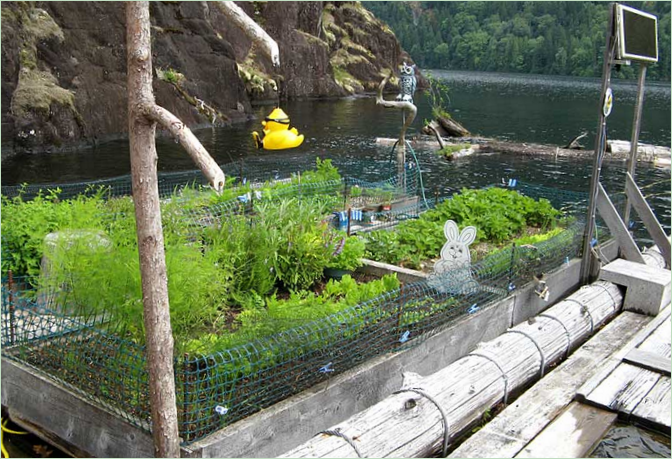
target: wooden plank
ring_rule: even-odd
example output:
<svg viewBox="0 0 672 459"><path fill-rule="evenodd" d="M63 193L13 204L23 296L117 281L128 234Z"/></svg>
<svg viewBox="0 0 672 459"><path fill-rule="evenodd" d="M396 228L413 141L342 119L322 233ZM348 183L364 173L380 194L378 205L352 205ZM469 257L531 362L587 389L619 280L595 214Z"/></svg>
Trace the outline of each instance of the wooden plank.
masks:
<svg viewBox="0 0 672 459"><path fill-rule="evenodd" d="M659 328L666 321L670 320L671 307L669 305L664 309L657 316L635 335L635 337L604 363L602 365L599 371L584 384L577 392L576 397L577 401L585 402L587 395L591 393L600 383L610 375L613 370L617 367L628 352L641 344Z"/></svg>
<svg viewBox="0 0 672 459"><path fill-rule="evenodd" d="M55 384L49 379L32 369L2 356L2 405L7 407L22 419L33 424L78 448L98 457L153 457L153 443L149 434L123 420L118 416L92 404L76 393Z"/></svg>
<svg viewBox="0 0 672 459"><path fill-rule="evenodd" d="M669 358L662 357L654 353L641 350L637 348L632 350L624 357L623 361L645 369L670 376L670 372L671 362Z"/></svg>
<svg viewBox="0 0 672 459"><path fill-rule="evenodd" d="M657 329L638 346L640 350L653 353L668 359L672 358L672 328L669 316Z"/></svg>
<svg viewBox="0 0 672 459"><path fill-rule="evenodd" d="M38 437L46 443L62 451L71 457L84 458L93 457L89 453L70 444L64 441L60 438L52 433L41 428L41 427L20 418L19 414L13 411L8 409L9 416L13 423L20 427L24 430Z"/></svg>
<svg viewBox="0 0 672 459"><path fill-rule="evenodd" d="M669 377L661 377L657 383L639 404L631 414L631 419L646 426L657 430L667 435L670 435L671 421L671 412L672 408L671 401L671 386Z"/></svg>
<svg viewBox="0 0 672 459"><path fill-rule="evenodd" d="M598 183L598 195L596 203L598 210L611 232L615 237L626 259L644 264L645 262L639 249L612 203L602 185Z"/></svg>
<svg viewBox="0 0 672 459"><path fill-rule="evenodd" d="M612 321L594 337L577 350L564 362L523 394L513 403L507 407L484 427L474 434L454 451L449 457L513 457L521 451L523 447L535 438L572 400L576 391L594 372L599 363L617 351L637 334L637 331L650 322L652 317L625 311Z"/></svg>
<svg viewBox="0 0 672 459"><path fill-rule="evenodd" d="M586 397L586 402L594 406L612 410L621 413L626 417L630 414L656 384L661 376L658 373L634 366L626 363L622 363L599 385Z"/></svg>
<svg viewBox="0 0 672 459"><path fill-rule="evenodd" d="M567 410L557 418L545 429L515 457L520 458L570 458L587 457L601 440L617 418L616 414L608 411L574 402L569 405Z"/></svg>
<svg viewBox="0 0 672 459"><path fill-rule="evenodd" d="M665 233L657 219L629 172L626 172L626 192L632 206L642 220L647 230L665 258L667 268L671 267L671 244L666 233Z"/></svg>

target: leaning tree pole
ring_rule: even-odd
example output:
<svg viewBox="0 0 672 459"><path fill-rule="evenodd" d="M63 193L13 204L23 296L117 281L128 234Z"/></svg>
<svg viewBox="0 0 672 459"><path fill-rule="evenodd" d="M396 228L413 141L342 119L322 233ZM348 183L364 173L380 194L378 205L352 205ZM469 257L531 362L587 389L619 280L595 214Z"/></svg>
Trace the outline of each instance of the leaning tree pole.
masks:
<svg viewBox="0 0 672 459"><path fill-rule="evenodd" d="M156 457L180 457L180 452L173 361L173 339L170 318L167 278L157 176L157 153L155 143L155 134L157 123L170 132L183 146L201 169L213 188L221 191L225 178L223 172L188 128L176 117L155 103L152 86L153 78L152 71L149 2L126 2L128 97L129 134L133 197L135 210L143 299L143 313L146 336L146 352L148 364L152 428Z"/></svg>

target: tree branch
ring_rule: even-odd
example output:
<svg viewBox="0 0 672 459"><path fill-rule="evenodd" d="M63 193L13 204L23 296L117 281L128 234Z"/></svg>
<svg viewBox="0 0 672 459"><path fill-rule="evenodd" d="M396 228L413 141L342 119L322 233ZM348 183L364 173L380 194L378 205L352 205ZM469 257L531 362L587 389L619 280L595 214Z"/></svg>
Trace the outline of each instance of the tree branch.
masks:
<svg viewBox="0 0 672 459"><path fill-rule="evenodd" d="M249 38L260 45L264 49L271 59L274 66L280 66L280 60L279 47L275 40L270 37L267 32L256 23L237 5L232 1L217 1L216 3L220 10L232 21L239 27L240 27Z"/></svg>
<svg viewBox="0 0 672 459"><path fill-rule="evenodd" d="M223 189L225 182L225 175L219 166L188 127L169 111L162 107L156 104L145 104L142 111L147 118L157 123L162 127L167 130L176 138L189 154L207 179L214 190L219 192Z"/></svg>

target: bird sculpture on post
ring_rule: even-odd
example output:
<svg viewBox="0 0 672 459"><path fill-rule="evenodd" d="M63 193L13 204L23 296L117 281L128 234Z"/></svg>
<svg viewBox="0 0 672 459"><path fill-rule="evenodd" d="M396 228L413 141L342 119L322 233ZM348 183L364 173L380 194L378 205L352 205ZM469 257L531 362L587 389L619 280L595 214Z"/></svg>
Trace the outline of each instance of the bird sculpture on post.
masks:
<svg viewBox="0 0 672 459"><path fill-rule="evenodd" d="M376 100L376 105L381 105L386 108L393 108L402 110L404 120L397 143L395 144L396 152L398 181L398 185L405 190L406 186L405 179L406 147L405 133L414 120L417 113L417 108L413 102L413 97L417 84L415 73L415 65L409 66L404 62L400 69L400 92L395 101L388 101L383 98L382 92L391 75L391 72L383 79L378 88Z"/></svg>

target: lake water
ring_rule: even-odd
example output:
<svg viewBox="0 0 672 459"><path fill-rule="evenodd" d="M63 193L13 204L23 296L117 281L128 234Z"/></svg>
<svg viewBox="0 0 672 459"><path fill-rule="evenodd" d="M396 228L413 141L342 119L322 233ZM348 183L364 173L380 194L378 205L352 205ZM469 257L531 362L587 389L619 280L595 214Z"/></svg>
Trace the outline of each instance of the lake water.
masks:
<svg viewBox="0 0 672 459"><path fill-rule="evenodd" d="M474 133L522 142L546 143L561 146L584 130L590 131L583 144L592 150L599 106L600 82L596 79L435 71L435 75L445 80L450 88L450 113ZM375 146L375 137L396 137L401 123L401 113L376 107L373 97L355 97L341 100L294 101L283 104L283 109L291 116L292 125L307 137L300 148L277 153L270 153L254 149L251 132L262 128L257 120L230 127L200 130L196 134L219 163L228 163L243 158L250 162L270 164L312 163L317 156L331 158L350 173L362 177L377 177L389 170L391 158L390 148ZM577 191L588 191L592 160L571 158L525 157L496 154L478 155L451 162L446 161L427 150L418 150L418 156L429 195L447 193L463 187L479 187L512 178L531 183ZM127 141L113 141L95 148L63 153L21 155L2 162L2 184L74 182L125 175L131 171ZM647 83L641 141L670 147L670 84ZM639 164L636 178L666 229L670 233L670 171ZM636 88L633 82L614 82L615 105L608 122L608 138L630 140ZM159 139L159 171L193 170L193 163L180 146L167 139ZM624 163L608 162L603 167L602 183L608 191L621 191L624 186ZM430 119L430 108L425 98L417 93L418 116L410 133L418 133L424 119ZM263 106L255 110L261 120L273 107Z"/></svg>
<svg viewBox="0 0 672 459"><path fill-rule="evenodd" d="M517 141L563 145L585 129L590 133L584 144L592 149L597 122L600 88L599 79L469 72L434 71L434 75L446 81L449 88L450 112L473 133ZM255 149L250 132L261 129L258 119L230 127L199 130L196 134L219 163L227 163L242 158L251 162L267 164L306 164L318 156L331 158L349 173L371 178L388 173L391 159L390 148L375 145L375 137L395 137L402 122L399 112L378 107L372 97L353 97L339 100L308 100L283 103L283 108L291 117L291 124L307 137L304 144L296 149L273 153ZM573 158L523 157L496 154L480 155L452 162L437 157L432 151L419 150L418 155L428 192L444 194L462 187L480 187L510 177L523 181L578 191L587 191L593 161ZM124 175L131 172L127 141L114 141L89 149L63 153L21 155L2 162L2 184L75 182ZM660 145L670 146L670 84L647 83L640 141ZM670 171L640 164L637 170L637 181L646 191L662 223L670 231ZM608 138L629 140L637 89L634 82L615 81L614 85L615 105L608 122ZM158 140L159 171L193 170L193 163L181 147L167 138ZM606 163L603 170L603 183L609 192L623 189L624 163ZM418 133L431 111L425 96L417 92L418 115L409 133ZM261 119L271 110L271 106L256 107L256 115Z"/></svg>

